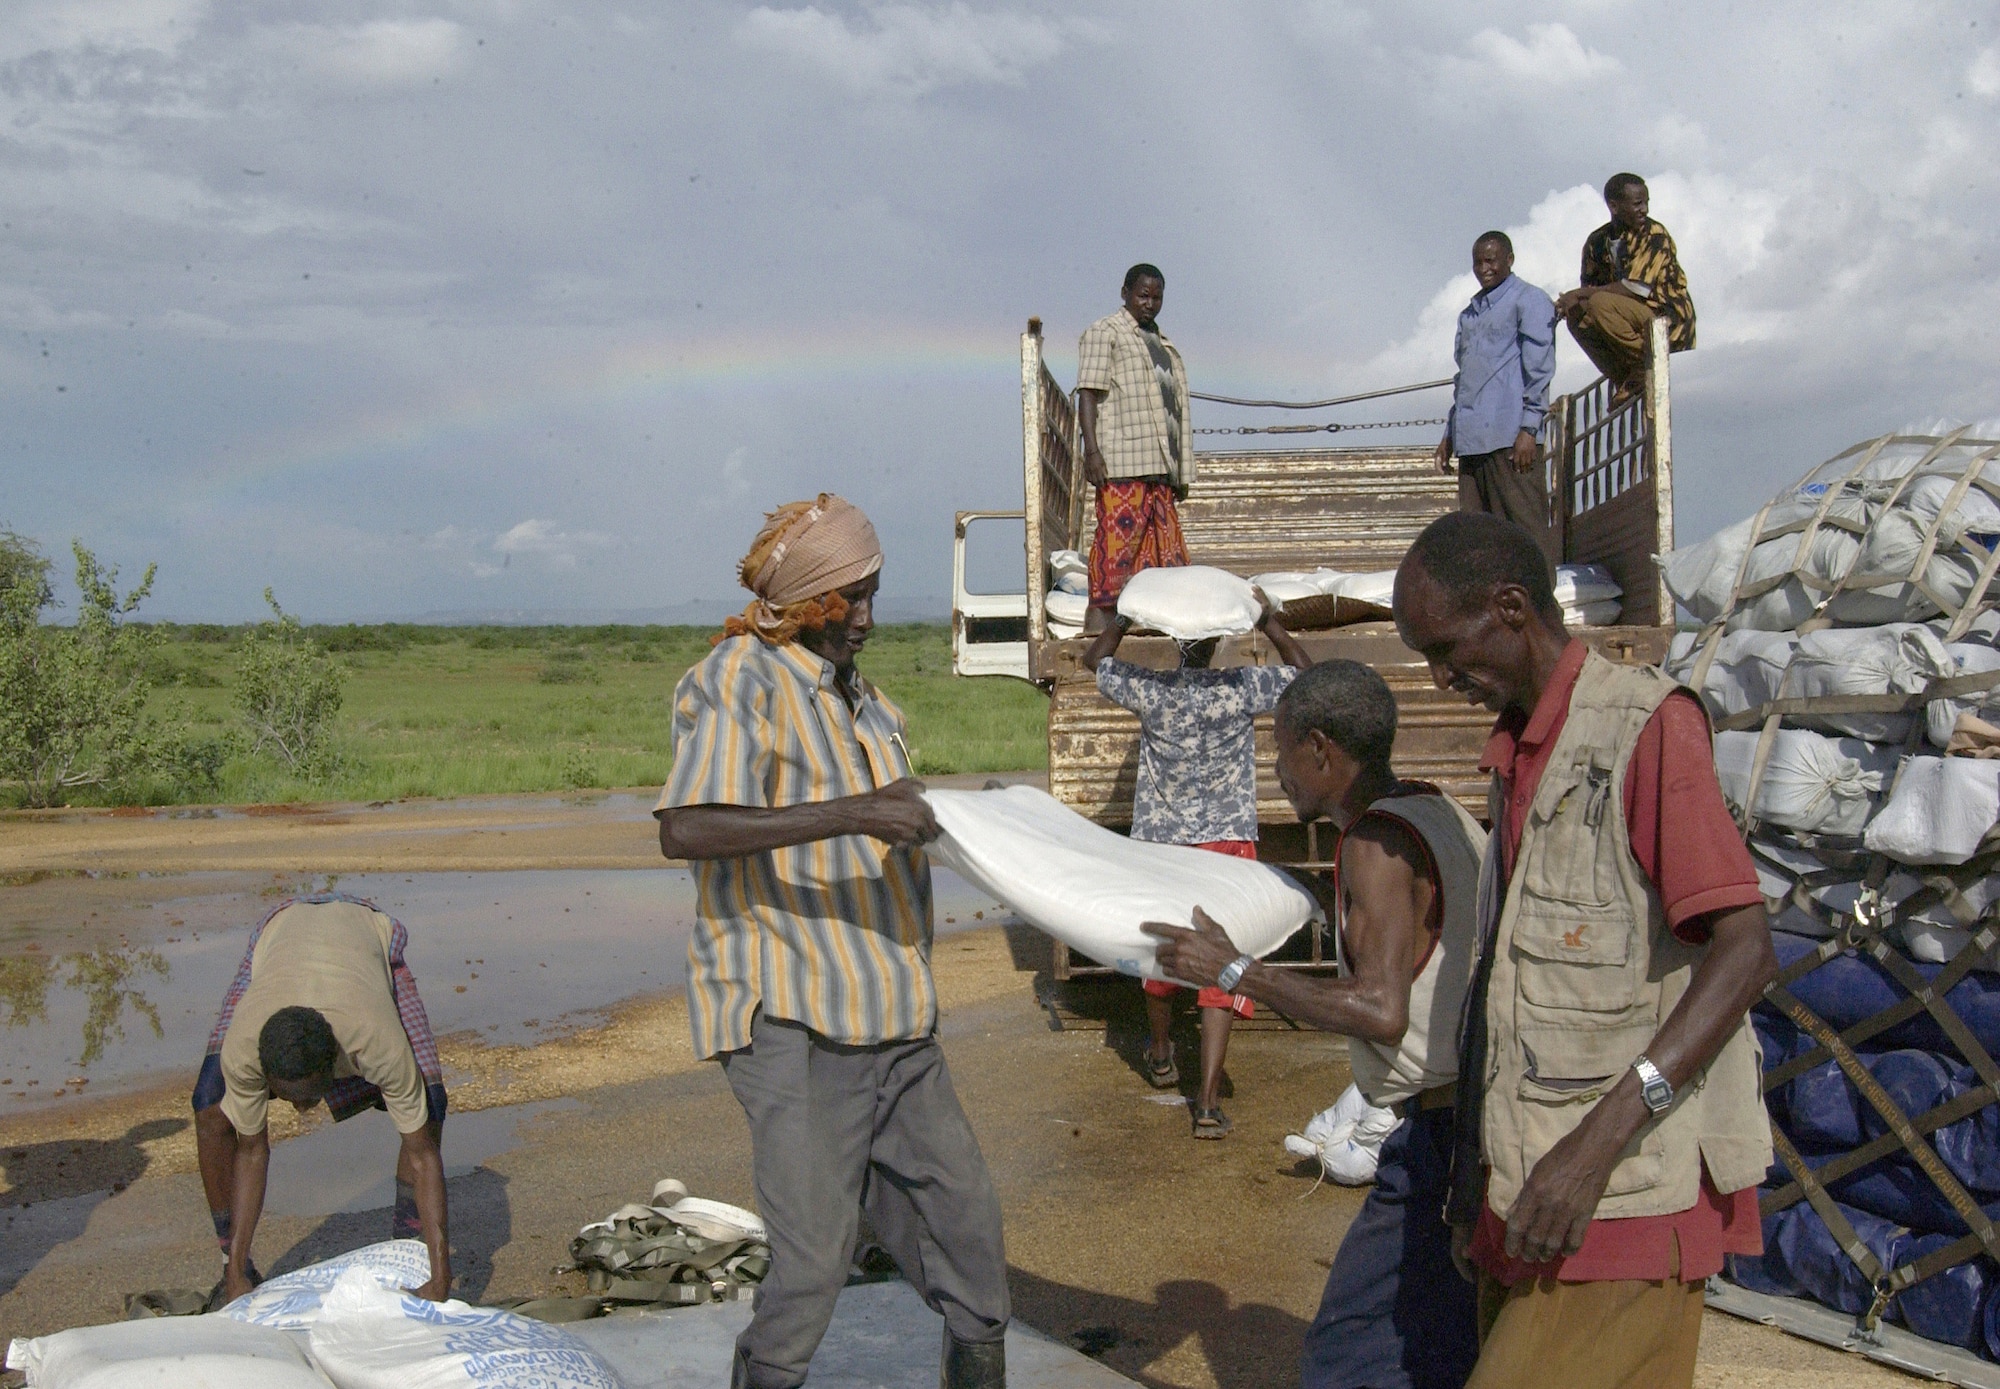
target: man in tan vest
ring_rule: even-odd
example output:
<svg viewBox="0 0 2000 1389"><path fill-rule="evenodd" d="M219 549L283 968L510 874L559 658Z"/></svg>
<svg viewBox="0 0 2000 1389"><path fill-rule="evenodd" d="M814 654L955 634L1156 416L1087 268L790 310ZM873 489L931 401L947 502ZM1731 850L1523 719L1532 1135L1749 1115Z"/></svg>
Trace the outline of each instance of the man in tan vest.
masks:
<svg viewBox="0 0 2000 1389"><path fill-rule="evenodd" d="M1393 696L1378 673L1353 661L1331 660L1302 670L1277 703L1278 780L1302 821L1327 818L1340 830L1332 883L1302 875L1329 907L1341 977L1329 980L1266 967L1243 956L1205 913L1195 913L1196 930L1151 924L1162 969L1176 978L1211 986L1221 980L1303 1022L1347 1035L1355 1083L1371 1104L1396 1110L1403 1120L1384 1142L1374 1187L1343 1239L1302 1353L1301 1389L1459 1389L1478 1352L1475 1292L1454 1266L1450 1230L1442 1215L1449 1186L1458 1024L1476 942L1476 902L1484 832L1457 803L1429 784L1399 780L1390 767L1398 714Z"/></svg>
<svg viewBox="0 0 2000 1389"><path fill-rule="evenodd" d="M1482 764L1491 771L1491 833L1481 877L1480 939L1460 1043L1459 1142L1450 1213L1479 1272L1482 1346L1473 1386L1691 1386L1703 1308L1703 1282L1731 1254L1762 1249L1755 1190L1772 1153L1747 1011L1777 970L1756 875L1714 778L1709 728L1699 700L1656 669L1611 664L1565 632L1543 555L1527 531L1496 517L1460 513L1439 518L1420 535L1397 572L1393 609L1402 640L1426 659L1434 681L1498 715Z"/></svg>

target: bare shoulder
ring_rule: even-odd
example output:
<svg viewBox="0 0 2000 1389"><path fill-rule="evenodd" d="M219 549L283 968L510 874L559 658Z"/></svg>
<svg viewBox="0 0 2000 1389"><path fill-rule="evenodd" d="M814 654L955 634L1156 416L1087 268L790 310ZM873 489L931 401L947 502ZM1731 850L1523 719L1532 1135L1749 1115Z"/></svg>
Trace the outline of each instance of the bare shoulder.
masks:
<svg viewBox="0 0 2000 1389"><path fill-rule="evenodd" d="M1341 855L1341 870L1351 878L1359 874L1367 874L1384 882L1397 878L1406 882L1423 872L1426 854L1418 835L1401 820L1387 815L1371 814L1356 822L1344 837Z"/></svg>

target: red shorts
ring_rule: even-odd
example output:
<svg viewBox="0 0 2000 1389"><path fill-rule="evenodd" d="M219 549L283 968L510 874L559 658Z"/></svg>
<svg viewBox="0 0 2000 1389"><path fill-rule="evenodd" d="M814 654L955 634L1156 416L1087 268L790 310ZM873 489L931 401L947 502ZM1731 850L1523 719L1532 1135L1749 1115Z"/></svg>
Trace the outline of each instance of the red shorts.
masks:
<svg viewBox="0 0 2000 1389"><path fill-rule="evenodd" d="M1246 1019L1254 1017L1254 1001L1244 996L1229 993L1211 985L1197 990L1197 1006L1204 1008L1225 1008ZM1252 841L1225 840L1202 843L1192 847L1254 861L1257 857L1256 844ZM1184 986L1148 979L1141 982L1145 993L1155 997L1170 998Z"/></svg>

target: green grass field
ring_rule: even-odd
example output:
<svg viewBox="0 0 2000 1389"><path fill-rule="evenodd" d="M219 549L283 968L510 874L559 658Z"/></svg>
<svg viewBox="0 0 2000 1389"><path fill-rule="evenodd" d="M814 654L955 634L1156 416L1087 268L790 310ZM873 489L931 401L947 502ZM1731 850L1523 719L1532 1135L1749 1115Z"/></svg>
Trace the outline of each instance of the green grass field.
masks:
<svg viewBox="0 0 2000 1389"><path fill-rule="evenodd" d="M113 794L77 792L71 803L203 799L229 803L387 799L661 784L670 768L672 691L683 671L707 652L712 629L684 627L447 628L394 625L308 629L350 672L335 733L336 767L324 780L303 781L268 756L233 752L222 768L219 788L195 796L166 784L144 783ZM1040 769L1046 763L1046 698L1027 684L1003 679L962 679L950 674L950 630L938 623L878 627L859 665L909 716L911 749L920 774ZM160 626L152 710L185 719L197 735L222 735L237 727L230 687L239 627Z"/></svg>

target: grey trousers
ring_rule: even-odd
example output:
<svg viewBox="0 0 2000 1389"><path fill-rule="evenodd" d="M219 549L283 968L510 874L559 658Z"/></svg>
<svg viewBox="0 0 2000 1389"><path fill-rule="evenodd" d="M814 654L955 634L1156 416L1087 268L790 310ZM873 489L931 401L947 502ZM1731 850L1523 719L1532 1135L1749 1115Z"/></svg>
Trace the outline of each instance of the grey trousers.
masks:
<svg viewBox="0 0 2000 1389"><path fill-rule="evenodd" d="M751 1047L722 1055L726 1076L750 1123L755 1194L772 1248L772 1270L756 1291L752 1321L736 1342L754 1389L789 1389L804 1382L809 1363L828 1325L852 1260L862 1209L902 1273L958 1340L977 1343L1002 1340L1010 1314L1000 1206L986 1164L954 1091L937 1038L866 1046L837 1045L798 1023L771 1019L760 1011L753 1025Z"/></svg>
<svg viewBox="0 0 2000 1389"><path fill-rule="evenodd" d="M1527 472L1517 472L1512 465L1511 449L1461 457L1457 459L1459 504L1460 511L1496 515L1524 526L1536 539L1552 567L1561 562L1560 538L1552 524L1545 461L1539 459Z"/></svg>

